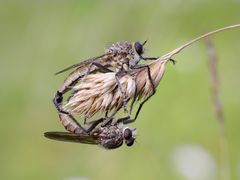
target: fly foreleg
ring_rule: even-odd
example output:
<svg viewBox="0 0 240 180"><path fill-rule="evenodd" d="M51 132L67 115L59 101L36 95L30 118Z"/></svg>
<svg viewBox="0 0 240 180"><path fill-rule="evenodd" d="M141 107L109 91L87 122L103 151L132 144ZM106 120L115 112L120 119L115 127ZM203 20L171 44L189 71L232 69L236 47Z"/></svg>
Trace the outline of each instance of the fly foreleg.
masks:
<svg viewBox="0 0 240 180"><path fill-rule="evenodd" d="M151 97L152 96L155 94L152 94L150 95L145 99L141 102L135 115L134 119L130 119L129 117L129 119L125 119L121 122L123 122L123 124L128 124L134 122L137 118L142 108L142 107L146 101L147 102Z"/></svg>
<svg viewBox="0 0 240 180"><path fill-rule="evenodd" d="M145 102L147 102L151 97L152 96L155 94L156 90L156 89L151 76L151 72L149 66L147 65L138 65L133 67L132 68L132 69L136 69L145 68L147 69L148 78L152 88L152 92L151 95L150 95L145 99L141 102L135 115L134 119L129 119L123 123L129 123L134 122L137 118ZM134 97L130 106L130 110L129 115L130 117L133 107L133 106L136 100L137 96L137 88L134 95Z"/></svg>

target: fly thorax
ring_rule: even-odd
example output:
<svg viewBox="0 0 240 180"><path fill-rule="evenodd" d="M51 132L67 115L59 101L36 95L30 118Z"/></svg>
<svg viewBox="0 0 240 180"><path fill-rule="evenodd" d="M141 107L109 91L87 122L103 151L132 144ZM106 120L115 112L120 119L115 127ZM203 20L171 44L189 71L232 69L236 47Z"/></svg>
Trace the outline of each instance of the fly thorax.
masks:
<svg viewBox="0 0 240 180"><path fill-rule="evenodd" d="M134 66L138 64L141 59L139 55L136 53L135 53L133 57L130 61L130 63L129 61L130 66Z"/></svg>
<svg viewBox="0 0 240 180"><path fill-rule="evenodd" d="M100 135L100 141L101 145L107 149L114 149L122 145L123 141L123 138L121 130L116 126L107 126L109 127L104 127L102 133Z"/></svg>
<svg viewBox="0 0 240 180"><path fill-rule="evenodd" d="M132 44L128 42L124 41L118 41L120 42L113 43L109 48L104 51L107 53L114 53L118 54L125 53L129 53L129 50L132 49Z"/></svg>

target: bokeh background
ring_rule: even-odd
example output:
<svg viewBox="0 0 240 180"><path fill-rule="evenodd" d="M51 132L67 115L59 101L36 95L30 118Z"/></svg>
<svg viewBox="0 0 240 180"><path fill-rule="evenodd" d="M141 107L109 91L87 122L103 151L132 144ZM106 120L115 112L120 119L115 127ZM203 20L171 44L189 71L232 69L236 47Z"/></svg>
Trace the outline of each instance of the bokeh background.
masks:
<svg viewBox="0 0 240 180"><path fill-rule="evenodd" d="M174 66L168 63L165 75L158 88L157 93L144 107L137 122L130 125L138 129L137 143L131 148L124 146L116 150L105 150L97 146L51 141L43 137L43 132L52 130L64 131L59 121L57 114L52 102L53 96L67 74L56 76L52 74L65 67L80 61L103 53L104 49L117 40L138 41L143 41L148 38L147 54L151 56L159 56L170 51L189 40L205 32L240 22L240 0L213 1L203 0L171 0L149 1L145 0L101 1L93 0L85 1L67 0L51 1L10 0L0 2L0 110L1 114L0 137L0 179L40 180L56 180L145 179L220 179L220 160L219 127L216 121L211 101L206 49L203 41L188 48L175 57L178 63ZM224 109L225 125L229 147L231 179L240 179L240 114L239 110L240 104L240 60L240 28L218 34L212 38L216 48L219 59L219 71L221 83L221 96Z"/></svg>

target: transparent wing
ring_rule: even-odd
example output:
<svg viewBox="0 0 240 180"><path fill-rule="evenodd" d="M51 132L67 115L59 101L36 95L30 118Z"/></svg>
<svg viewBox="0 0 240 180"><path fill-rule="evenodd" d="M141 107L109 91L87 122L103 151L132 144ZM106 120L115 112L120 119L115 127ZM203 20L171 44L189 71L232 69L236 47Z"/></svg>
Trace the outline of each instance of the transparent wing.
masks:
<svg viewBox="0 0 240 180"><path fill-rule="evenodd" d="M54 74L57 75L64 72L74 68L84 67L89 65L91 63L95 61L102 61L104 57L111 55L112 54L106 53L105 54L92 58L88 59L76 64L70 66ZM102 63L104 63L103 61Z"/></svg>
<svg viewBox="0 0 240 180"><path fill-rule="evenodd" d="M45 131L44 136L47 138L60 141L74 142L76 143L91 144L95 145L99 144L98 141L97 137L95 136L86 135L70 133L68 132L46 132Z"/></svg>

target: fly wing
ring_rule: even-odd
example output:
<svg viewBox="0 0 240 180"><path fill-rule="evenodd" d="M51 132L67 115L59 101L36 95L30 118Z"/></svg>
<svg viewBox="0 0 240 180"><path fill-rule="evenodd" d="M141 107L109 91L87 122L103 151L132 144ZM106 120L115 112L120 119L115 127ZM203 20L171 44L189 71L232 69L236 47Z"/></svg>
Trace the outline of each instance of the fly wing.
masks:
<svg viewBox="0 0 240 180"><path fill-rule="evenodd" d="M76 68L75 70L71 72L65 80L61 87L57 90L62 93L63 93L69 90L69 86L70 87L78 82L79 78L80 79L89 72L89 73L95 72L101 69L98 68L100 67L92 66L90 71L89 71L90 65L92 62L96 62L102 66L103 66L106 68L111 67L113 62L114 54L112 53L106 53L106 54L90 59L86 60L82 62L71 66L57 73L58 74L67 70L74 68Z"/></svg>
<svg viewBox="0 0 240 180"><path fill-rule="evenodd" d="M66 132L46 132L45 131L44 136L47 138L60 141L74 142L76 143L91 144L95 145L99 144L98 141L97 136L85 135L72 133Z"/></svg>
<svg viewBox="0 0 240 180"><path fill-rule="evenodd" d="M103 58L105 60L107 56L111 56L111 54L107 53L93 58L88 59L76 64L74 64L54 74L57 75L64 72L74 68L81 69L79 68L83 68L87 66L93 62L97 62L101 61L100 62L104 67L104 63L106 65L107 62L103 62Z"/></svg>

